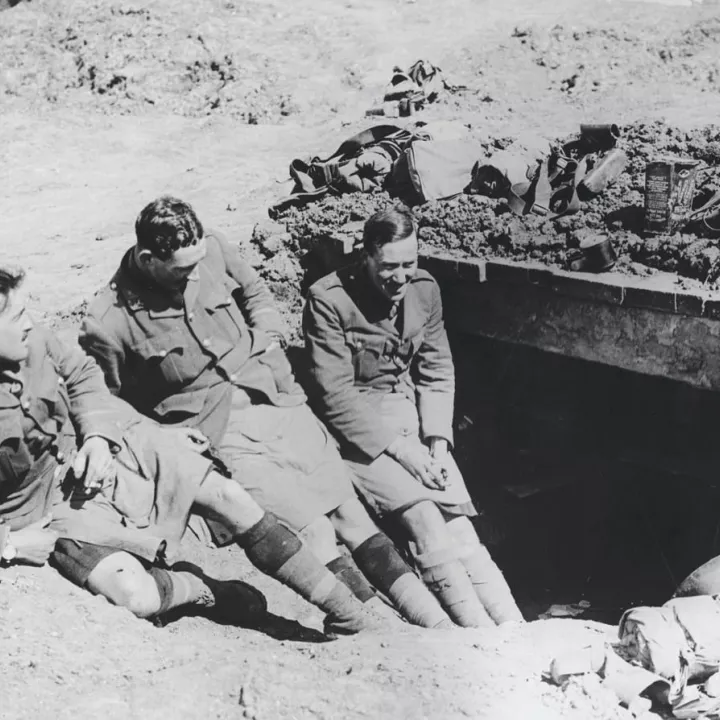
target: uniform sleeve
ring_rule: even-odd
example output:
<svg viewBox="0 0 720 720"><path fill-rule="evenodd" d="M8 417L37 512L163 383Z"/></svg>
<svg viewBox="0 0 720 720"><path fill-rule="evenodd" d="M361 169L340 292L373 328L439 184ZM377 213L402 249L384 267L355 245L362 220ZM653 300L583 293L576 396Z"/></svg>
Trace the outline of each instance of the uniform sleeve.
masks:
<svg viewBox="0 0 720 720"><path fill-rule="evenodd" d="M323 419L342 442L360 451L370 460L377 458L397 436L378 419L377 413L355 386L351 351L346 342L345 333L337 313L330 301L320 297L311 290L306 304L303 321L305 344L310 363L309 379L310 383L310 395Z"/></svg>
<svg viewBox="0 0 720 720"><path fill-rule="evenodd" d="M86 353L94 359L100 367L104 376L105 383L110 392L115 395L120 395L124 384L125 352L120 338L113 333L105 324L97 319L91 312L84 320L79 335L79 343Z"/></svg>
<svg viewBox="0 0 720 720"><path fill-rule="evenodd" d="M453 442L453 432L452 428L454 408L454 393L455 387L453 362L442 315L442 303L438 286L433 282L432 287L430 315L426 327L423 341L415 358L415 373L418 410L423 438L437 436Z"/></svg>
<svg viewBox="0 0 720 720"><path fill-rule="evenodd" d="M233 279L239 286L239 295L236 300L249 326L264 331L284 341L286 337L287 329L270 292L262 280L249 264L242 259L237 248L230 245L224 238L215 236L224 259L227 275Z"/></svg>
<svg viewBox="0 0 720 720"><path fill-rule="evenodd" d="M66 387L70 403L70 416L82 441L92 436L101 436L119 447L122 440L122 421L137 417L137 413L124 403L111 395L105 383L103 375L95 360L85 354L79 347L62 342L56 335L49 335L47 343L47 351Z"/></svg>

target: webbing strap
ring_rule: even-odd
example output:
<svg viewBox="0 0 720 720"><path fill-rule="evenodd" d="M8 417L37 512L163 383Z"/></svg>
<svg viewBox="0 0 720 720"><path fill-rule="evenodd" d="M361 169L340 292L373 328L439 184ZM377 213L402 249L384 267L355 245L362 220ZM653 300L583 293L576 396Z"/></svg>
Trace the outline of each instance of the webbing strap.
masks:
<svg viewBox="0 0 720 720"><path fill-rule="evenodd" d="M562 184L554 189L552 183L572 166L565 162L551 174L549 160L543 160L530 183L518 183L511 188L508 197L508 203L511 209L518 214L524 215L532 213L551 219L578 212L581 208L581 202L577 190L578 186L588 171L588 160L586 156L576 163L572 171L573 175L571 181Z"/></svg>
<svg viewBox="0 0 720 720"><path fill-rule="evenodd" d="M692 211L688 216L688 221L696 221L701 220L706 228L714 232L720 232L720 226L715 226L710 224L709 220L720 217L720 190L718 190L700 207Z"/></svg>
<svg viewBox="0 0 720 720"><path fill-rule="evenodd" d="M313 157L309 162L299 159L292 160L288 171L295 184L290 196L272 206L268 212L272 218L290 207L303 205L312 201L321 199L329 194L340 194L345 183L341 168L359 155L362 151L371 147L379 147L386 151L392 161L398 158L407 144L417 139L431 139L430 135L420 130L410 130L393 125L378 125L367 129L344 141L333 154L326 158Z"/></svg>

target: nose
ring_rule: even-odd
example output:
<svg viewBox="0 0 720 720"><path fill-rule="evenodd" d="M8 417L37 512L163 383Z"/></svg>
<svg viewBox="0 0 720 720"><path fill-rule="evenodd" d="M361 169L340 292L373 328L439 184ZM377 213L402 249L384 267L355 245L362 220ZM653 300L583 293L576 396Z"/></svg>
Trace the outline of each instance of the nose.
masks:
<svg viewBox="0 0 720 720"><path fill-rule="evenodd" d="M30 316L26 309L24 310L21 317L21 327L23 332L28 332L32 327L32 321Z"/></svg>

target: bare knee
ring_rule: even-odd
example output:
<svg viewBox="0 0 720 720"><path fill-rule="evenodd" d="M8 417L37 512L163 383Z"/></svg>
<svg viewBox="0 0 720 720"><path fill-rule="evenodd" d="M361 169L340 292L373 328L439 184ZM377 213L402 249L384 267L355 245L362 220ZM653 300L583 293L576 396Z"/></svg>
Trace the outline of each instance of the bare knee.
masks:
<svg viewBox="0 0 720 720"><path fill-rule="evenodd" d="M352 551L372 536L380 531L362 504L356 497L347 501L330 513L329 517L338 536L345 545Z"/></svg>
<svg viewBox="0 0 720 720"><path fill-rule="evenodd" d="M321 516L303 528L298 534L305 544L324 565L339 556L336 534L332 523L327 517Z"/></svg>
<svg viewBox="0 0 720 720"><path fill-rule="evenodd" d="M109 602L127 609L138 617L144 618L151 617L159 611L161 602L159 591L154 579L136 558L123 551L104 558L93 570L87 580L87 587L92 593L104 596Z"/></svg>
<svg viewBox="0 0 720 720"><path fill-rule="evenodd" d="M407 530L416 546L419 553L427 552L441 548L449 547L453 542L450 531L440 510L433 501L422 501L401 512L399 518L402 524Z"/></svg>
<svg viewBox="0 0 720 720"><path fill-rule="evenodd" d="M197 495L195 503L201 514L218 520L234 533L239 534L248 530L263 517L264 511L247 492L235 481L224 477L218 473L212 471L203 483Z"/></svg>

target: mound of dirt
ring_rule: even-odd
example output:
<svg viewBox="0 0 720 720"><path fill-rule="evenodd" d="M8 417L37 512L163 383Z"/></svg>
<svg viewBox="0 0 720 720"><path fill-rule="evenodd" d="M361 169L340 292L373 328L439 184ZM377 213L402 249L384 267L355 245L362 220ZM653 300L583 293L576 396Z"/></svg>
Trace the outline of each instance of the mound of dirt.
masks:
<svg viewBox="0 0 720 720"><path fill-rule="evenodd" d="M462 195L449 200L428 203L414 209L423 249L479 257L498 257L519 260L533 260L555 266L565 266L569 251L594 238L611 237L619 257L618 271L646 274L656 269L695 279L716 287L720 278L720 238L697 223L671 235L648 235L643 231L645 167L647 163L665 155L700 160L712 170L702 176L696 203L700 203L720 186L720 170L712 171L720 162L720 127L710 125L686 131L660 122L637 122L625 127L618 145L630 157L626 170L603 194L585 204L580 212L549 221L539 216L518 216L512 212L505 201L479 196ZM356 244L360 242L362 221L375 211L386 207L395 202L387 192L369 195L357 194L329 198L318 204L286 211L279 219L284 225L293 247L303 252L344 235L350 235ZM513 138L496 138L490 148L504 148ZM561 145L573 139L568 136L554 140Z"/></svg>

